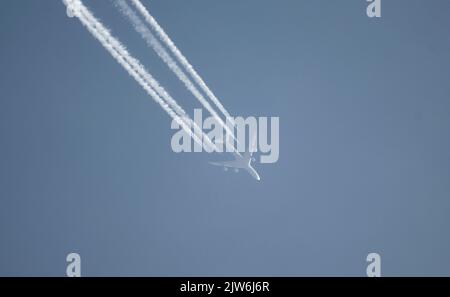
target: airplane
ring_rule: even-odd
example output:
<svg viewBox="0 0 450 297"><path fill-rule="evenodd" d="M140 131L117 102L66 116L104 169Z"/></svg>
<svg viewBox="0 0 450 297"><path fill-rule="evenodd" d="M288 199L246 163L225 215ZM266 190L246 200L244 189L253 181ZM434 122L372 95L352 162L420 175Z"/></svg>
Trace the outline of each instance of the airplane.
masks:
<svg viewBox="0 0 450 297"><path fill-rule="evenodd" d="M256 151L255 147L256 143L256 134L251 145L251 149L242 154L234 150L232 153L235 159L231 161L213 162L208 162L212 165L216 166L220 166L224 168L224 171L226 171L230 168L233 168L236 173L238 173L240 169L247 171L252 177L259 181L261 180L259 175L256 170L252 167L251 162L255 161L255 158L252 157L254 151Z"/></svg>

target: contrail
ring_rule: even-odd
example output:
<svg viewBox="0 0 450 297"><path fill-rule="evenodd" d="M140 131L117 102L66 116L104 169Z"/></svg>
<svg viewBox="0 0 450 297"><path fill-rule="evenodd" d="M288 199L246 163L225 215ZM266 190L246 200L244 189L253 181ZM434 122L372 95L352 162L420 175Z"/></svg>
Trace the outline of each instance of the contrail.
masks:
<svg viewBox="0 0 450 297"><path fill-rule="evenodd" d="M145 7L140 0L131 0L132 3L143 16L146 21L157 33L159 37L167 46L176 58L183 66L186 70L193 78L196 82L219 109L230 121L234 127L234 122L232 118L220 101L209 88L200 76L186 58L176 46L174 43L148 11Z"/></svg>
<svg viewBox="0 0 450 297"><path fill-rule="evenodd" d="M80 0L64 0L64 2L70 10L70 14L77 17L88 30L103 46L115 59L141 86L183 129L189 136L193 138L196 143L202 146L202 142L194 132L193 134L190 125L195 124L189 117L180 107L182 113L181 115L174 111L161 97L158 90L154 88L154 81L151 76L139 62L139 61L132 57L119 41L112 36L103 24L101 24L84 5ZM207 135L201 132L203 137L210 147L217 147L212 143ZM169 95L164 91L164 95Z"/></svg>
<svg viewBox="0 0 450 297"><path fill-rule="evenodd" d="M191 81L189 77L182 70L175 61L152 33L140 18L130 7L125 0L115 0L116 4L121 12L129 19L135 29L147 43L157 54L186 87L197 99L213 116L224 129L235 139L233 133L227 125L223 121L217 113L211 106L209 103Z"/></svg>
<svg viewBox="0 0 450 297"><path fill-rule="evenodd" d="M210 139L186 113L177 103L155 79L146 71L144 66L136 59L131 56L123 45L115 38L110 34L108 29L95 18L88 8L83 5L83 10L88 19L90 19L93 24L101 34L103 34L107 39L116 49L127 61L130 65L134 67L137 72L143 77L156 92L161 97L174 109L176 113L189 122L187 123L194 128L195 133L201 135L206 142L208 146L214 148L217 152L217 147Z"/></svg>

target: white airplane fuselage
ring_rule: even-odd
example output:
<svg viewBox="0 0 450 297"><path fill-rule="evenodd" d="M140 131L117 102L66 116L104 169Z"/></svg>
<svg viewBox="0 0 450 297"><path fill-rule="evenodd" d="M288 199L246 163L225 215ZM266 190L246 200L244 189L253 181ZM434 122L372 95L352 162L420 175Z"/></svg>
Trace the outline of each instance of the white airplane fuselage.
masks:
<svg viewBox="0 0 450 297"><path fill-rule="evenodd" d="M260 177L256 170L252 167L251 163L253 159L251 155L251 153L246 153L243 155L237 153L233 153L235 160L229 161L215 162L211 162L209 163L215 166L221 166L225 168L223 169L233 168L237 172L241 169L246 171L254 178L259 181L260 181Z"/></svg>

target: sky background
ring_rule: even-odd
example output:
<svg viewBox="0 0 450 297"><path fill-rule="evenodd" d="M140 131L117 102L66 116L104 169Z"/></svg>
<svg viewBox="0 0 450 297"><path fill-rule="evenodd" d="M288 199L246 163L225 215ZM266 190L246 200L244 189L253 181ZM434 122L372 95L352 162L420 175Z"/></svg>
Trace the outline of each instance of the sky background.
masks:
<svg viewBox="0 0 450 297"><path fill-rule="evenodd" d="M277 164L254 164L263 179L258 183L245 173L226 172L207 163L222 157L205 154L176 154L171 151L170 118L111 57L76 19L69 19L61 1L3 0L0 21L0 276L65 276L67 253L76 252L81 255L83 276L365 276L367 253L376 252L382 256L382 276L450 275L450 129L450 36L449 0L408 0L382 1L382 19L368 19L365 0L296 0L268 1L146 0L142 1L234 116L280 116L280 158ZM83 1L94 12L182 105L191 113L197 102L113 6L111 1Z"/></svg>

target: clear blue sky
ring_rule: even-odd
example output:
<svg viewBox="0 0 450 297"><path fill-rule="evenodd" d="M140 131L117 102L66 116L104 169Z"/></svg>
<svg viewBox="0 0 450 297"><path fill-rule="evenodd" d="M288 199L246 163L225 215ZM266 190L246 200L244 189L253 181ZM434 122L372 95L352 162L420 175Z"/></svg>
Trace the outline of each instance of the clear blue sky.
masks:
<svg viewBox="0 0 450 297"><path fill-rule="evenodd" d="M78 252L82 258L82 275L143 275L154 276L233 275L298 276L365 275L367 253L378 252L382 257L382 275L450 275L450 216L450 72L449 1L400 0L383 2L382 19L368 19L365 13L366 1L286 0L206 1L161 0L143 1L233 115L280 116L280 161L272 165L255 164L263 179L259 184L243 173L225 172L206 163L215 158L206 154L174 154L169 147L172 133L168 116L156 105L75 19L68 19L62 1L4 0L0 12L0 275L65 275L67 253ZM187 109L192 111L198 104L108 1L84 1Z"/></svg>

